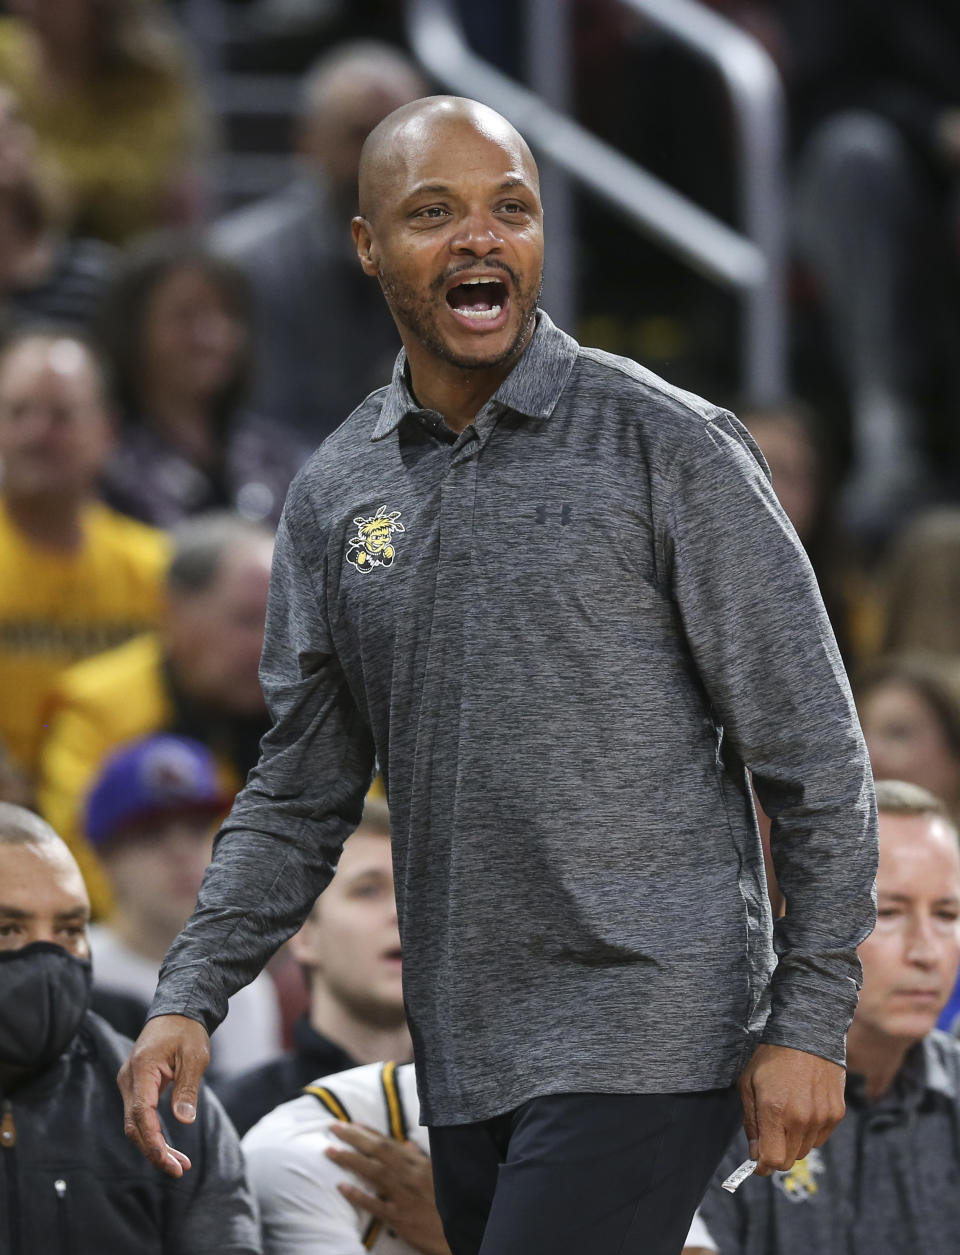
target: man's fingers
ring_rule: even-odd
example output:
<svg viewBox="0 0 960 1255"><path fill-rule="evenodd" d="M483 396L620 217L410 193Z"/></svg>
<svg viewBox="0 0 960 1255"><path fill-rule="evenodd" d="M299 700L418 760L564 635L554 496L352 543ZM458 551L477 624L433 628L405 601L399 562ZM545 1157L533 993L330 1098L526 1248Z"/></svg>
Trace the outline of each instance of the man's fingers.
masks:
<svg viewBox="0 0 960 1255"><path fill-rule="evenodd" d="M389 1200L368 1194L361 1189L348 1183L340 1183L337 1187L344 1197L355 1206L382 1220L388 1220L393 1218L394 1209Z"/></svg>
<svg viewBox="0 0 960 1255"><path fill-rule="evenodd" d="M331 1147L326 1149L325 1155L339 1166L357 1175L379 1189L384 1187L389 1177L384 1167L379 1161L356 1151Z"/></svg>

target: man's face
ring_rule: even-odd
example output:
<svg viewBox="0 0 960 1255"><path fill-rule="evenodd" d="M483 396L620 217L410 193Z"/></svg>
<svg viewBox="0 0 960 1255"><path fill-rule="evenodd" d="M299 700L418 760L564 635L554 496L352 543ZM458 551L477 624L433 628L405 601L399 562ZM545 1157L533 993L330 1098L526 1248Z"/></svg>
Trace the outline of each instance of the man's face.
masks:
<svg viewBox="0 0 960 1255"><path fill-rule="evenodd" d="M263 640L273 546L266 538L236 545L224 555L219 570L209 588L196 593L180 593L171 597L168 627L170 650L179 681L190 696L226 712L241 715L262 714L264 706L258 671Z"/></svg>
<svg viewBox="0 0 960 1255"><path fill-rule="evenodd" d="M209 812L185 812L158 816L138 823L109 842L100 852L118 904L128 919L150 936L173 935L183 926L193 909L205 870L211 858L216 822Z"/></svg>
<svg viewBox="0 0 960 1255"><path fill-rule="evenodd" d="M311 972L314 999L328 997L343 1006L358 1020L380 1027L399 1027L405 1018L402 997L402 967L394 890L390 837L361 827L346 841L336 874L299 933L290 942L295 959Z"/></svg>
<svg viewBox="0 0 960 1255"><path fill-rule="evenodd" d="M111 424L102 399L99 380L88 355L78 343L66 337L58 340L26 340L12 349L0 368L0 459L4 467L3 492L13 499L24 499L82 495L90 491L112 447Z"/></svg>
<svg viewBox="0 0 960 1255"><path fill-rule="evenodd" d="M543 260L542 216L535 169L520 144L511 142L507 134L486 133L473 123L453 118L426 131L420 147L407 142L391 168L371 222L355 219L354 233L364 271L378 277L409 355L419 346L429 355L463 369L479 369L507 363L522 349L530 333L541 284Z"/></svg>
<svg viewBox="0 0 960 1255"><path fill-rule="evenodd" d="M61 946L77 958L89 958L87 929L90 913L89 901L81 875L75 862L63 846L52 842L40 844L24 843L0 845L0 950L17 950L36 942L50 942Z"/></svg>
<svg viewBox="0 0 960 1255"><path fill-rule="evenodd" d="M955 832L947 822L935 816L903 816L881 813L879 822L878 917L876 929L859 949L863 970L863 985L851 1035L851 1043L888 1040L911 1044L931 1031L953 988L960 958L960 859Z"/></svg>

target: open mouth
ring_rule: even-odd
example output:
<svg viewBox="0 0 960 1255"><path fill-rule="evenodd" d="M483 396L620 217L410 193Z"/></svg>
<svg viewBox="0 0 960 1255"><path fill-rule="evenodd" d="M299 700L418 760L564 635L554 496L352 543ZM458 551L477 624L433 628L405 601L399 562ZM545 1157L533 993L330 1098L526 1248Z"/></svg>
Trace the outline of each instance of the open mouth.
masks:
<svg viewBox="0 0 960 1255"><path fill-rule="evenodd" d="M509 299L506 285L496 277L468 277L450 288L446 296L447 303L455 314L471 323L481 325L495 323L504 312Z"/></svg>

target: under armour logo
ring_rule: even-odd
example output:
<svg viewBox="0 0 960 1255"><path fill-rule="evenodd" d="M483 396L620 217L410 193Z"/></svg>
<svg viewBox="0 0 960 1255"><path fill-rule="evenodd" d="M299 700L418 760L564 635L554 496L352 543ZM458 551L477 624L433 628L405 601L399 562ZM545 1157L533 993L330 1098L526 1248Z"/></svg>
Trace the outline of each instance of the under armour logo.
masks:
<svg viewBox="0 0 960 1255"><path fill-rule="evenodd" d="M568 504L563 504L560 509L559 521L562 526L566 526L570 523L572 516L572 507ZM545 505L540 505L535 508L535 519L538 524L546 524L548 521L548 507Z"/></svg>

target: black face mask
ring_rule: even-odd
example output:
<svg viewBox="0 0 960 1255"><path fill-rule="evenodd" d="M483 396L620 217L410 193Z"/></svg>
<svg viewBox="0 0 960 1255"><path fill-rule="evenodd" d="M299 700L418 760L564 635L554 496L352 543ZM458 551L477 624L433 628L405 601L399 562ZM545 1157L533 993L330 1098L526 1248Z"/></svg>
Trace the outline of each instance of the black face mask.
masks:
<svg viewBox="0 0 960 1255"><path fill-rule="evenodd" d="M9 1075L38 1074L52 1065L66 1049L78 1030L91 999L92 971L90 961L76 958L59 945L47 942L36 942L17 950L0 952L0 1068Z"/></svg>

